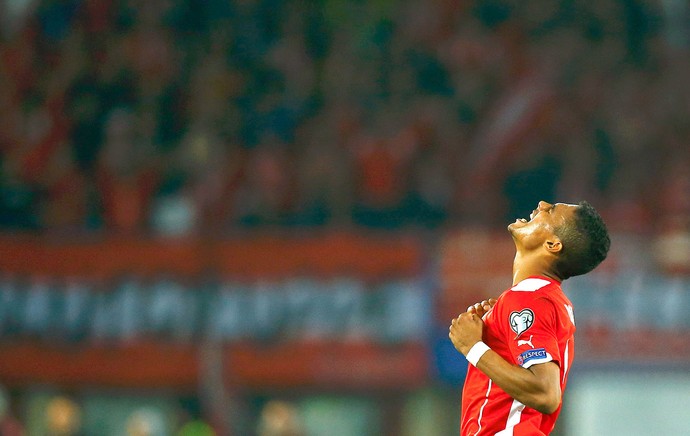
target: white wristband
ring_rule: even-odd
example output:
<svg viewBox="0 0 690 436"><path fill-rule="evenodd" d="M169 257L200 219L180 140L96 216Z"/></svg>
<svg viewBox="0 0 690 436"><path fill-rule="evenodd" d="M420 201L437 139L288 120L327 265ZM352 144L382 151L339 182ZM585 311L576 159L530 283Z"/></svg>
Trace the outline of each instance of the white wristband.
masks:
<svg viewBox="0 0 690 436"><path fill-rule="evenodd" d="M483 342L480 341L473 345L467 354L466 357L469 363L476 367L478 362L483 355L491 348Z"/></svg>

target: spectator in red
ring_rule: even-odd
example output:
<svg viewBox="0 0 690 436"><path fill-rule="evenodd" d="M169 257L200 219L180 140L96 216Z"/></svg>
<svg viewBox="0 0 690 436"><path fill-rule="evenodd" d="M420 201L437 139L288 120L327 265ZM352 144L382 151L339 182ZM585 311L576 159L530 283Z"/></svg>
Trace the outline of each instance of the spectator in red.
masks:
<svg viewBox="0 0 690 436"><path fill-rule="evenodd" d="M144 230L148 215L148 209L157 185L158 174L156 162L146 155L146 146L136 142L137 138L135 129L136 116L125 111L116 111L111 114L106 127L106 141L97 166L96 176L103 212L103 219L107 229L117 232L133 233Z"/></svg>

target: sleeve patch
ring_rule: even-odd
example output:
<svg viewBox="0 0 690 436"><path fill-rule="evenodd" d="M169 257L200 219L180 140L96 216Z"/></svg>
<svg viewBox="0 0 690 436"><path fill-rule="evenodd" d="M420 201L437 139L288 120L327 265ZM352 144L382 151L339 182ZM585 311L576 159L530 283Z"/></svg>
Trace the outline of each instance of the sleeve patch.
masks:
<svg viewBox="0 0 690 436"><path fill-rule="evenodd" d="M522 353L517 357L517 361L518 365L525 367L535 363L543 363L552 360L550 355L546 352L545 348L538 348L536 349L528 350Z"/></svg>

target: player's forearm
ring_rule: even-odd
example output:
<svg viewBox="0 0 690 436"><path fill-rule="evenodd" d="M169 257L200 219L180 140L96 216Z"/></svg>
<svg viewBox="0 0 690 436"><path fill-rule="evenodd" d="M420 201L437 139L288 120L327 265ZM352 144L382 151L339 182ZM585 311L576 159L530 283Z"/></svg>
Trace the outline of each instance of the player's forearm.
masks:
<svg viewBox="0 0 690 436"><path fill-rule="evenodd" d="M477 368L487 375L497 385L513 398L526 406L547 414L553 413L558 408L561 398L560 386L549 381L549 377L545 377L540 372L551 368L540 368L535 374L534 367L526 369L508 362L494 351L488 350L481 358L477 364Z"/></svg>
<svg viewBox="0 0 690 436"><path fill-rule="evenodd" d="M549 414L555 411L559 406L561 397L560 378L560 370L557 364L550 362L534 365L528 369L512 364L505 360L481 341L483 328L483 322L474 312L465 312L453 320L449 329L449 337L458 351L467 357L467 360L490 378L509 395L523 404L540 412Z"/></svg>

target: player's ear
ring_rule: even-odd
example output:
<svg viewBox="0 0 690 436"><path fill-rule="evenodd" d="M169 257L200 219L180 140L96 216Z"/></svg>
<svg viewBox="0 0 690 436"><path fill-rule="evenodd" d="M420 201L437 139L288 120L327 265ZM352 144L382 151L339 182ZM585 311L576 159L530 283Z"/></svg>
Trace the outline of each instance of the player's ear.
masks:
<svg viewBox="0 0 690 436"><path fill-rule="evenodd" d="M555 254L559 253L562 249L563 247L561 242L559 238L555 237L548 239L544 242L544 246L548 252Z"/></svg>

